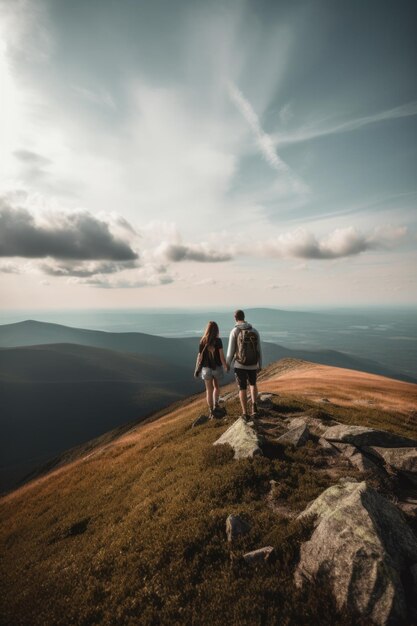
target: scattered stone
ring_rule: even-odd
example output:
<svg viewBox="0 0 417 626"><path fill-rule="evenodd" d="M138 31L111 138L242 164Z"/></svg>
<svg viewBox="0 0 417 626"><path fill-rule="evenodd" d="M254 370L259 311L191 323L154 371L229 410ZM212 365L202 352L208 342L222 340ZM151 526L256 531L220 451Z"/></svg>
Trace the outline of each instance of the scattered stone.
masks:
<svg viewBox="0 0 417 626"><path fill-rule="evenodd" d="M370 459L369 459L367 455L353 445L337 442L333 442L331 445L338 450L341 454L347 458L349 462L361 472L369 471L373 471L380 474L381 470L380 467Z"/></svg>
<svg viewBox="0 0 417 626"><path fill-rule="evenodd" d="M331 453L335 455L337 454L337 451L335 447L330 442L325 439L321 437L318 440L318 444L322 447L327 450Z"/></svg>
<svg viewBox="0 0 417 626"><path fill-rule="evenodd" d="M291 445L296 447L300 447L304 445L308 441L310 434L308 427L304 422L304 425L292 429L277 439L277 443L284 445Z"/></svg>
<svg viewBox="0 0 417 626"><path fill-rule="evenodd" d="M402 447L417 447L417 441L407 438L385 431L361 426L341 424L327 428L323 435L324 438L330 441L346 443L361 447L366 446L377 446L393 448Z"/></svg>
<svg viewBox="0 0 417 626"><path fill-rule="evenodd" d="M407 615L411 600L402 581L409 580L412 573L410 569L417 561L417 540L396 507L364 482L349 481L335 485L324 491L298 518L313 516L315 529L310 539L301 546L300 559L295 576L296 585L300 586L305 581L315 581L318 577L325 575L339 610L346 609L381 626L407 623Z"/></svg>
<svg viewBox="0 0 417 626"><path fill-rule="evenodd" d="M376 458L403 474L413 482L417 482L417 448L406 447L396 448L372 447L367 447L366 450Z"/></svg>
<svg viewBox="0 0 417 626"><path fill-rule="evenodd" d="M227 517L226 524L226 529L227 539L229 543L233 542L239 536L247 533L250 529L249 523L244 520L238 515L231 514Z"/></svg>
<svg viewBox="0 0 417 626"><path fill-rule="evenodd" d="M243 555L243 558L246 564L252 565L256 565L268 562L274 554L274 548L271 546L267 546L265 547L251 551Z"/></svg>
<svg viewBox="0 0 417 626"><path fill-rule="evenodd" d="M193 428L201 425L208 421L208 416L202 414L193 421L191 427Z"/></svg>
<svg viewBox="0 0 417 626"><path fill-rule="evenodd" d="M330 400L327 398L322 398L318 400L320 401L318 402L325 403L330 403Z"/></svg>
<svg viewBox="0 0 417 626"><path fill-rule="evenodd" d="M301 417L296 417L298 418L293 418L288 421L289 428L292 430L293 429L298 428L304 426L306 426L306 420Z"/></svg>
<svg viewBox="0 0 417 626"><path fill-rule="evenodd" d="M257 400L258 404L259 404L266 408L268 407L272 407L273 405L273 400L274 394L268 393L263 393L258 395L258 399Z"/></svg>
<svg viewBox="0 0 417 626"><path fill-rule="evenodd" d="M238 418L212 445L217 445L228 444L235 450L234 458L237 459L250 457L250 458L256 455L262 455L261 444L261 439L251 424L244 422L242 418Z"/></svg>
<svg viewBox="0 0 417 626"><path fill-rule="evenodd" d="M228 400L233 399L238 397L238 394L235 392L229 392L219 397L219 400L223 402L225 402Z"/></svg>
<svg viewBox="0 0 417 626"><path fill-rule="evenodd" d="M284 421L290 426L288 427L293 428L305 422L309 428L310 432L314 433L317 437L322 437L324 432L328 429L330 425L334 425L338 424L338 422L326 420L325 424L321 418L311 416L307 413L304 413L295 417L288 418Z"/></svg>

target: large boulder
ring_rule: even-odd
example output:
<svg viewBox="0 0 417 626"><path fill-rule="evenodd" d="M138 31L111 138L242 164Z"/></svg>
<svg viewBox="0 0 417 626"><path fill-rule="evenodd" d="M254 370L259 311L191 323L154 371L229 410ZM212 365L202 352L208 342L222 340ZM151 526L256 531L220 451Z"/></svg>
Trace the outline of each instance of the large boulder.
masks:
<svg viewBox="0 0 417 626"><path fill-rule="evenodd" d="M237 459L251 457L258 455L262 455L261 444L261 439L253 427L248 424L241 418L239 418L222 434L220 438L215 441L213 445L229 444L234 450L234 458Z"/></svg>
<svg viewBox="0 0 417 626"><path fill-rule="evenodd" d="M393 447L417 447L417 441L406 438L386 431L374 429L362 426L339 424L326 429L322 436L329 441L333 441L351 444L359 447L366 446Z"/></svg>
<svg viewBox="0 0 417 626"><path fill-rule="evenodd" d="M299 587L304 581L316 581L324 577L333 594L340 611L346 609L378 625L407 623L408 614L413 591L403 586L403 581L410 581L417 561L417 540L397 508L364 482L345 482L333 486L322 493L299 517L313 516L314 530L310 540L301 545L300 559L295 576L296 583Z"/></svg>
<svg viewBox="0 0 417 626"><path fill-rule="evenodd" d="M388 465L408 477L412 481L417 483L417 448L413 448L409 447L405 448L394 448L370 447L365 449L377 459Z"/></svg>

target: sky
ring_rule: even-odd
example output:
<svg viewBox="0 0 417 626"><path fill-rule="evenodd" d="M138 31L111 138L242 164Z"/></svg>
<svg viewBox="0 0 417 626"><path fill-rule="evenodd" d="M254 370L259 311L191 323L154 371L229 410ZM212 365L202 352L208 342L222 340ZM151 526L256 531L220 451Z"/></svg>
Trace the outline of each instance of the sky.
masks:
<svg viewBox="0 0 417 626"><path fill-rule="evenodd" d="M417 304L417 215L416 210L417 96L414 2L402 0L301 1L233 0L0 0L0 308L5 309L240 306L302 307Z"/></svg>

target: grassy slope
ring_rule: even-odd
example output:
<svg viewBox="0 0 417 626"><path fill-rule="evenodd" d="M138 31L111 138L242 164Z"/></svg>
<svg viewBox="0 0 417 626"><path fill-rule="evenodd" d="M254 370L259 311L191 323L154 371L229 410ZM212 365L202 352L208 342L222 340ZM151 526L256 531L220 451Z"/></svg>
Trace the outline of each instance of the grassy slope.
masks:
<svg viewBox="0 0 417 626"><path fill-rule="evenodd" d="M234 461L228 447L213 448L211 444L226 427L220 421L190 430L191 420L205 408L202 396L179 403L162 417L137 426L123 436L5 497L1 504L1 526L3 623L24 624L243 624L358 624L347 617L337 616L325 588L314 588L302 593L293 589L292 574L300 539L307 530L273 512L264 504L271 478L279 481L288 504L298 511L338 478L324 467L313 444L295 452L282 450L276 458ZM410 409L403 404L403 414L391 411L383 400L376 406L338 405L335 400L324 409L340 421L378 425L402 434L416 437L417 427L405 418ZM235 553L269 544L277 548L277 562L258 569L240 569L231 562L224 531L225 518L230 513L241 513L253 524L250 534L235 548ZM275 391L279 385L281 413L319 409L309 390L285 393L285 376L298 377L292 364L284 363L279 370L272 365L273 379L265 375L260 388ZM391 380L361 375L362 390L346 383L344 393L350 392L352 401L360 399L365 389L382 391ZM417 386L398 382L404 389L388 390L385 401L389 407L392 395L405 393L415 403ZM329 391L340 379L341 371L326 367L321 374ZM231 420L239 414L236 400L227 407ZM297 367L305 382L307 366Z"/></svg>

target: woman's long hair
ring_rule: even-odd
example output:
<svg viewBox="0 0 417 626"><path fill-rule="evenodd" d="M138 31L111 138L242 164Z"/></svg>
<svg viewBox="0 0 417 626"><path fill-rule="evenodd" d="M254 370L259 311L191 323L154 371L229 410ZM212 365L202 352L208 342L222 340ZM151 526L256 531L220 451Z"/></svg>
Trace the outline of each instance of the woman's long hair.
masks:
<svg viewBox="0 0 417 626"><path fill-rule="evenodd" d="M201 339L202 346L207 346L209 347L214 346L215 341L219 334L219 328L217 323L213 321L209 321L207 325L206 329Z"/></svg>

